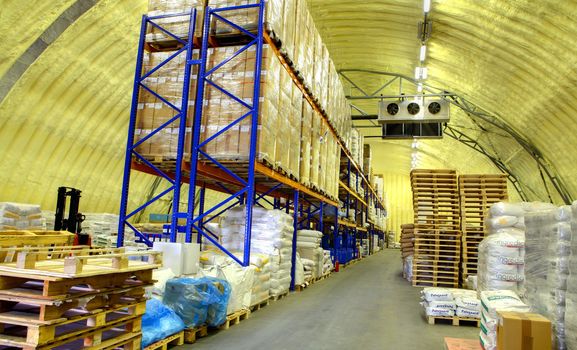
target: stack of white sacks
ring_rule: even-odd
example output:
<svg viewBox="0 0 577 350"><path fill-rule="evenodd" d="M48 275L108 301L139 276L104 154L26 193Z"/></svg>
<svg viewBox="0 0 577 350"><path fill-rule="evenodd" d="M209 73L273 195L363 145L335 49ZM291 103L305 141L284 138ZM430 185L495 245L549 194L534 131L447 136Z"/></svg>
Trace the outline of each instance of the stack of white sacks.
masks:
<svg viewBox="0 0 577 350"><path fill-rule="evenodd" d="M546 317L551 321L553 328L552 332L554 348L561 350L567 349L565 342L565 308L567 285L567 279L569 275L569 262L571 255L571 206L562 206L554 209L529 213L525 217L526 232L525 301L531 307L531 311L538 313Z"/></svg>
<svg viewBox="0 0 577 350"><path fill-rule="evenodd" d="M288 292L291 280L290 274L291 270L292 238L293 232L293 217L279 210L268 210L254 206L251 236L251 263L270 273L269 290L271 296L276 296ZM244 247L245 217L246 212L244 205L229 210L221 223L221 243L227 250L237 253L238 258L242 258ZM264 263L258 254L268 256L268 262ZM269 268L265 267L269 263Z"/></svg>
<svg viewBox="0 0 577 350"><path fill-rule="evenodd" d="M491 290L511 290L520 295L524 295L525 261L525 217L526 213L553 208L553 206L545 203L509 203L499 202L491 206L486 223L488 230L488 235L479 245L479 256L477 284L480 291Z"/></svg>
<svg viewBox="0 0 577 350"><path fill-rule="evenodd" d="M304 282L308 282L312 279L320 277L323 273L325 252L320 246L322 237L322 232L313 230L299 230L297 233L297 249L304 271Z"/></svg>
<svg viewBox="0 0 577 350"><path fill-rule="evenodd" d="M0 202L0 230L41 230L46 229L45 221L42 217L42 213L39 205L33 204L14 203L8 202Z"/></svg>
<svg viewBox="0 0 577 350"><path fill-rule="evenodd" d="M571 240L571 256L569 260L569 266L570 274L567 281L566 305L565 324L565 335L566 344L568 349L577 349L577 268L577 201L575 201L572 206L572 214L573 212L571 223L572 231L574 239Z"/></svg>
<svg viewBox="0 0 577 350"><path fill-rule="evenodd" d="M328 274L333 270L334 266L332 262L330 251L331 250L323 250L323 265L322 274L323 276Z"/></svg>
<svg viewBox="0 0 577 350"><path fill-rule="evenodd" d="M529 312L530 309L515 292L508 290L496 290L492 291L484 291L480 292L481 306L481 321L480 340L482 348L486 350L497 350L497 340L498 312L501 311L506 311Z"/></svg>
<svg viewBox="0 0 577 350"><path fill-rule="evenodd" d="M426 287L421 292L421 304L425 309L426 316L443 317L451 317L456 316L464 318L480 318L481 305L476 292L472 290L434 287Z"/></svg>

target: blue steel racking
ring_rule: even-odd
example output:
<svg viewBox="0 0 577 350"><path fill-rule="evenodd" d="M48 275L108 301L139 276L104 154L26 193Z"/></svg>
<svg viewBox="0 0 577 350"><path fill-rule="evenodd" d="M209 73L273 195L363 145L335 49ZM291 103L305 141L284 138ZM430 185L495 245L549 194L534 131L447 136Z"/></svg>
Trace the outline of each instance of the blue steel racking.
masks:
<svg viewBox="0 0 577 350"><path fill-rule="evenodd" d="M138 50L125 162L117 245L122 246L124 242L125 228L129 228L141 242L152 245L149 235L136 229L128 220L163 197L172 194L172 212L168 238L172 242L176 242L178 233L184 233L186 242L192 242L193 231L197 233L197 242L201 243L205 238L241 265L248 266L250 262L252 207L266 203L276 209L281 209L289 213L292 207L294 222L291 289L294 289L294 270L296 254L296 230L314 225L322 232L327 227L324 223L326 207L332 207L338 214L338 204L332 200L267 167L256 159L260 82L263 42L269 44L284 63L278 49L264 30L264 0L255 4L213 9L205 8L202 41L199 46L194 35L196 27L196 9L183 13L151 17L143 16ZM254 87L252 104L247 103L211 80L211 75L228 62L252 46L256 51L256 60L254 68ZM213 158L202 148L243 120L250 120L251 130L248 162L245 169L232 168ZM204 88L209 85L217 89L237 103L243 105L248 111L226 127L205 140L201 141ZM244 204L246 209L245 241L242 259L220 245L206 225L232 207ZM137 147L175 122L179 122L179 129L175 172L162 170L137 152ZM174 105L146 85L146 79L169 61L184 53L186 60L180 107ZM138 101L142 88L175 110L176 115L145 137L134 143ZM217 20L223 22L237 30L250 40L229 57L210 69L206 67L210 41L211 25ZM137 206L135 210L128 212L130 177L132 169L164 178L170 186L152 198ZM181 45L170 57L148 72L142 72L142 63L146 48L146 34L150 25ZM185 159L185 131L188 112L189 89L193 65L198 67L198 74L190 159ZM224 14L229 11L252 9L258 9L258 28L255 34L225 18ZM188 38L183 39L158 24L156 20L175 16L189 16ZM348 162L348 174L356 168L371 196L377 196L330 124L329 129L335 135ZM208 208L205 201L206 188L228 194L227 198ZM185 211L181 211L180 198L185 183L189 183L188 204ZM340 225L335 214L331 242L336 242ZM304 96L320 114L320 109L301 85ZM284 66L298 85L295 74L285 62ZM199 209L195 212L196 192L199 186ZM194 48L199 49L199 59L193 59ZM355 200L357 205L363 201L357 194ZM349 187L348 199L355 195ZM351 233L355 237L357 230L356 225ZM185 220L185 226L179 226L179 221Z"/></svg>

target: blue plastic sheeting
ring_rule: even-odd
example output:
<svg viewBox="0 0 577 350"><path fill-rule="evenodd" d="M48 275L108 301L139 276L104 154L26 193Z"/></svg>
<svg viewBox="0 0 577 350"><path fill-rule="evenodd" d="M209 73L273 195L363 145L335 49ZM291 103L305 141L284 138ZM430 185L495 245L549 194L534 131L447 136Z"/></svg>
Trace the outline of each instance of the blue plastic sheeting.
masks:
<svg viewBox="0 0 577 350"><path fill-rule="evenodd" d="M182 320L173 310L166 306L161 301L154 299L146 301L146 311L142 317L142 347L145 347L181 331L186 327Z"/></svg>
<svg viewBox="0 0 577 350"><path fill-rule="evenodd" d="M225 280L210 277L198 278L200 279L186 278L177 278L167 281L163 301L168 306L178 314L187 327L196 327L206 323L209 326L219 326L225 322L227 313L227 308L231 290L229 283Z"/></svg>

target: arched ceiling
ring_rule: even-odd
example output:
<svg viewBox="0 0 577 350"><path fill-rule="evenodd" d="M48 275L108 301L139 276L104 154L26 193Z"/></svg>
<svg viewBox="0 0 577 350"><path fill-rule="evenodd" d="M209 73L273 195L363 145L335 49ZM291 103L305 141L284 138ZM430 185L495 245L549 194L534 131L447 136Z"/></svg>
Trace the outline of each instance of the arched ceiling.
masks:
<svg viewBox="0 0 577 350"><path fill-rule="evenodd" d="M147 2L139 0L99 0L56 39L27 69L0 103L0 200L41 203L46 208L53 208L57 186L64 185L83 189L85 211L116 211L119 203L126 133L130 104L136 46L141 15L146 11ZM572 193L577 193L577 177L575 173L577 137L575 89L573 71L577 57L572 41L577 31L575 23L577 4L569 1L433 1L431 16L433 28L426 65L429 69L428 83L461 93L487 109L501 114L505 120L533 142L548 158L567 182ZM418 57L417 22L422 20L422 1L367 0L360 3L343 0L308 0L317 24L338 68L368 68L412 76ZM0 31L8 34L0 43L0 80L31 45L75 1L3 0L0 6ZM496 172L495 168L482 156L453 140L446 138L442 140L422 141L422 166L455 168L464 172ZM377 144L376 168L385 171L398 168L408 172L413 151L410 142L396 141ZM512 149L509 162L527 182L539 183L539 174L526 156ZM146 196L153 179L145 174L137 174L133 187L141 197ZM511 147L507 142L487 134L481 136L498 146ZM469 127L472 121L458 114L452 123Z"/></svg>
<svg viewBox="0 0 577 350"><path fill-rule="evenodd" d="M428 42L426 65L429 75L426 83L462 94L481 107L498 114L510 125L536 146L558 171L572 195L577 195L577 152L573 152L577 147L577 104L575 82L576 78L577 48L571 43L577 34L577 3L573 1L546 0L542 1L518 0L509 1L433 0L429 17L432 22L432 35ZM358 68L392 72L412 77L418 62L420 44L417 35L417 23L423 20L423 2L419 0L368 0L361 3L339 0L309 0L315 21L324 38L337 68L342 69ZM485 143L510 154L503 157L530 187L539 187L532 199L548 200L538 170L531 159L506 138L495 135L496 129L492 134L474 135L486 138ZM445 138L440 141L428 141L437 151L431 151L439 160L458 169L469 160L463 150L465 146L454 145L452 140ZM468 117L455 112L451 123L475 129ZM380 82L373 78L360 78L362 86L372 85L378 87ZM405 155L409 160L412 152L407 150Z"/></svg>

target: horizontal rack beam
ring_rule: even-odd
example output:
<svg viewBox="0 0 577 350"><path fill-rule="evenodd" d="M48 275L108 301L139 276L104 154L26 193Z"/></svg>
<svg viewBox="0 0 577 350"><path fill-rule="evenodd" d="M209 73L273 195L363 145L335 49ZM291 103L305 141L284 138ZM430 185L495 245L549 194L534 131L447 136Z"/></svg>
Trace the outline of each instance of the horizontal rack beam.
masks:
<svg viewBox="0 0 577 350"><path fill-rule="evenodd" d="M360 195L347 186L342 180L339 180L339 185L345 189L346 191L352 195L365 206L367 206L367 204L360 196Z"/></svg>

